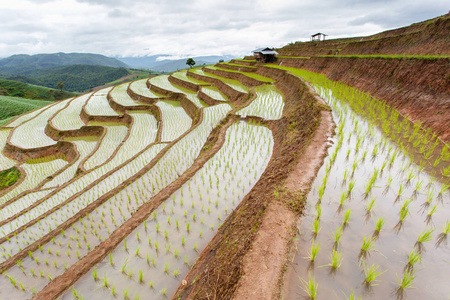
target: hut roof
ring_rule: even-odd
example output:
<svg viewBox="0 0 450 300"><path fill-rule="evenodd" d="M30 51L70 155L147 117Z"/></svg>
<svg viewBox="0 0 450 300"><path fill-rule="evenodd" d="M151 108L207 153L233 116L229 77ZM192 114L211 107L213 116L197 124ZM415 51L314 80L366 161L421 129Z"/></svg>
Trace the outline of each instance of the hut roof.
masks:
<svg viewBox="0 0 450 300"><path fill-rule="evenodd" d="M269 54L277 55L278 53L274 50L271 48L265 47L267 48L259 48L252 51L254 53L261 53L265 55L271 55Z"/></svg>

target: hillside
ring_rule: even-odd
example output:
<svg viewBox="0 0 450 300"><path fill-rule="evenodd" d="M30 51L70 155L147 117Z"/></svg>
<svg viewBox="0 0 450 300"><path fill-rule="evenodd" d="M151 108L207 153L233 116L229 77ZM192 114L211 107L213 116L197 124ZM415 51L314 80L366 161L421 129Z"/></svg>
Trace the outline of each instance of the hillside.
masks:
<svg viewBox="0 0 450 300"><path fill-rule="evenodd" d="M79 95L75 93L53 89L41 86L34 85L16 81L0 79L0 95L7 96L15 97L19 97L27 99L42 100L46 100L51 101L60 100Z"/></svg>
<svg viewBox="0 0 450 300"><path fill-rule="evenodd" d="M15 75L28 75L35 72L37 70L72 65L95 65L119 68L120 67L124 68L128 67L126 64L116 59L97 54L87 53L63 53L62 53L27 55L23 54L14 55L0 60L0 73L5 73Z"/></svg>
<svg viewBox="0 0 450 300"><path fill-rule="evenodd" d="M53 103L53 101L37 100L28 99L17 97L4 96L0 96L0 105L1 109L0 114L0 126L2 125L14 117L47 105Z"/></svg>
<svg viewBox="0 0 450 300"><path fill-rule="evenodd" d="M324 73L329 79L341 81L354 87L367 92L385 101L416 122L422 122L425 127L431 129L445 141L450 142L450 74L450 13L433 19L366 37L343 39L332 39L321 42L297 42L278 49L280 55L277 64L306 69L310 71Z"/></svg>
<svg viewBox="0 0 450 300"><path fill-rule="evenodd" d="M27 72L27 75L17 75L9 76L4 74L3 78L52 88L56 88L57 83L61 81L65 83L64 90L72 92L80 92L90 90L90 89L118 79L128 75L129 71L124 68L120 68L92 65L72 65L61 67L31 70Z"/></svg>

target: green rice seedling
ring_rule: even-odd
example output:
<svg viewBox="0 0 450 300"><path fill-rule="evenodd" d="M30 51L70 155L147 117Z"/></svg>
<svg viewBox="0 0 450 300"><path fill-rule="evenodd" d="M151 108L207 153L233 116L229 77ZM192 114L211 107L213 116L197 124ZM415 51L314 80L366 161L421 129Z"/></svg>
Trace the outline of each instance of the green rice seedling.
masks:
<svg viewBox="0 0 450 300"><path fill-rule="evenodd" d="M142 285L143 281L143 271L141 270L140 269L138 277L139 283L141 283Z"/></svg>
<svg viewBox="0 0 450 300"><path fill-rule="evenodd" d="M396 291L397 297L398 299L402 299L403 297L404 291L409 288L411 288L414 283L415 277L416 279L415 272L416 271L412 271L408 270L409 271L405 271L402 278L400 279L397 274L398 287Z"/></svg>
<svg viewBox="0 0 450 300"><path fill-rule="evenodd" d="M418 237L415 245L416 245L418 251L420 252L424 251L424 246L423 244L432 240L432 233L433 233L435 229L429 228L426 229L420 233Z"/></svg>
<svg viewBox="0 0 450 300"><path fill-rule="evenodd" d="M436 247L440 246L441 243L445 242L446 245L447 243L447 237L450 232L450 222L448 219L447 222L443 225L442 232L438 235L436 243Z"/></svg>
<svg viewBox="0 0 450 300"><path fill-rule="evenodd" d="M367 217L368 216L370 216L372 212L373 207L374 209L374 203L375 205L376 198L372 198L366 205L365 208Z"/></svg>
<svg viewBox="0 0 450 300"><path fill-rule="evenodd" d="M320 228L320 219L314 218L312 226L313 227L312 230L314 236L317 236L318 232L319 234Z"/></svg>
<svg viewBox="0 0 450 300"><path fill-rule="evenodd" d="M364 270L365 280L364 282L368 288L369 287L375 286L378 284L375 282L379 281L376 279L381 275L387 271L386 269L384 272L382 272L378 271L379 267L378 264L376 267L373 263L370 268L366 268L365 263L363 266Z"/></svg>
<svg viewBox="0 0 450 300"><path fill-rule="evenodd" d="M408 261L405 267L406 272L407 271L411 271L416 263L420 262L422 260L420 252L416 251L416 249L412 249L412 250L408 256Z"/></svg>
<svg viewBox="0 0 450 300"><path fill-rule="evenodd" d="M336 230L333 236L332 237L334 241L334 249L337 249L339 242L342 236L342 226L339 226Z"/></svg>
<svg viewBox="0 0 450 300"><path fill-rule="evenodd" d="M98 273L97 269L94 269L94 270L92 274L94 281L97 281L98 279Z"/></svg>
<svg viewBox="0 0 450 300"><path fill-rule="evenodd" d="M348 208L345 213L344 216L343 221L343 225L347 226L350 220L350 216L351 210L352 209Z"/></svg>
<svg viewBox="0 0 450 300"><path fill-rule="evenodd" d="M117 293L116 291L116 287L114 284L111 288L111 294L114 298L115 297Z"/></svg>
<svg viewBox="0 0 450 300"><path fill-rule="evenodd" d="M123 298L126 300L128 300L129 299L128 295L129 291L129 288L128 288L124 290L123 294Z"/></svg>
<svg viewBox="0 0 450 300"><path fill-rule="evenodd" d="M314 239L311 246L309 255L306 257L305 258L309 259L312 263L314 262L319 250L320 246L320 242L317 244L316 245Z"/></svg>
<svg viewBox="0 0 450 300"><path fill-rule="evenodd" d="M330 256L330 263L329 265L334 272L336 270L341 266L342 262L342 254L341 252L337 252L334 248L332 251L332 253Z"/></svg>
<svg viewBox="0 0 450 300"><path fill-rule="evenodd" d="M166 263L164 268L164 272L167 273L168 273L169 269L168 268L168 263Z"/></svg>
<svg viewBox="0 0 450 300"><path fill-rule="evenodd" d="M355 184L355 180L351 180L353 181L350 181L348 186L347 193L348 197L352 196L351 195L351 193L354 188Z"/></svg>
<svg viewBox="0 0 450 300"><path fill-rule="evenodd" d="M359 255L361 259L365 259L369 254L369 250L370 252L374 247L374 239L373 241L372 237L364 237L362 246L360 250L360 254Z"/></svg>
<svg viewBox="0 0 450 300"><path fill-rule="evenodd" d="M308 273L308 281L306 281L300 278L301 280L302 285L302 289L305 291L308 296L308 299L313 300L314 300L317 298L317 294L318 284L315 283L315 280L313 276L312 278L310 273Z"/></svg>
<svg viewBox="0 0 450 300"><path fill-rule="evenodd" d="M104 287L108 288L109 287L109 283L106 276L106 272L105 275L103 279L103 283Z"/></svg>
<svg viewBox="0 0 450 300"><path fill-rule="evenodd" d="M434 206L430 208L427 214L426 220L425 220L428 225L431 221L433 215L437 210L437 204L434 205Z"/></svg>
<svg viewBox="0 0 450 300"><path fill-rule="evenodd" d="M375 240L379 235L385 222L384 217L379 217L377 220L375 227L374 233L372 235L373 239Z"/></svg>

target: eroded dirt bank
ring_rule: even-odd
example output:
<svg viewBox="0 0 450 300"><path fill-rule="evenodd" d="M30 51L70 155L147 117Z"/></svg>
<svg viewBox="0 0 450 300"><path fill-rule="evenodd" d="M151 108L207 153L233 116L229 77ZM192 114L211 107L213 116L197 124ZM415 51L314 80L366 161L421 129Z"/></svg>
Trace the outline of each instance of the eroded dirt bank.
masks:
<svg viewBox="0 0 450 300"><path fill-rule="evenodd" d="M268 167L256 185L229 217L225 221L217 234L201 254L196 264L186 278L187 284L180 286L173 299L229 299L234 298L263 299L270 298L278 289L278 280L282 273L289 241L293 234L292 228L301 212L304 204L304 199L298 185L286 188L286 182L289 173L295 170L308 145L312 145L311 141L321 121L321 112L326 111L328 107L319 103L305 85L296 77L282 71L270 74L278 81L277 86L284 94L285 104L282 120L265 122L273 132L275 143L273 155ZM274 243L269 258L263 259L269 243Z"/></svg>
<svg viewBox="0 0 450 300"><path fill-rule="evenodd" d="M428 60L424 59L411 59L403 58L399 59L373 58L329 57L313 57L309 59L280 59L279 63L285 66L290 66L324 74L331 80L343 82L358 89L369 93L379 99L384 100L404 115L408 116L414 122L422 121L426 128L430 128L446 142L450 142L450 92L450 59L446 58Z"/></svg>

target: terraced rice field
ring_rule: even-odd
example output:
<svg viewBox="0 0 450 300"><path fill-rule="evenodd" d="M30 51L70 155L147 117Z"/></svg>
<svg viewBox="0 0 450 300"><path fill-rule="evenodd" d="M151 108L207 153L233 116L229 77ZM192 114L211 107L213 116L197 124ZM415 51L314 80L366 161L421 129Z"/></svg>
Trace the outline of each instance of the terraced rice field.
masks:
<svg viewBox="0 0 450 300"><path fill-rule="evenodd" d="M286 121L285 85L256 72L227 71L230 78L214 75L206 68L189 70L206 81L193 78L185 71L134 81L62 101L15 118L0 129L1 171L15 166L22 172L21 180L0 194L0 299L58 298L67 299L163 299L172 297L201 256L202 252L237 208L247 205L245 198L265 174L274 153L277 139L271 130ZM447 237L450 232L448 212L450 165L450 150L437 137L401 116L385 103L341 84L331 82L322 76L297 69L269 65L310 82L332 110L336 131L324 163L306 198L305 216L300 221L296 255L286 278L285 298L342 299L358 296L371 299L403 298L414 299L445 299L450 293L447 282L449 249ZM253 83L242 83L235 79L236 72L253 79ZM286 127L291 130L297 125L289 123Z"/></svg>
<svg viewBox="0 0 450 300"><path fill-rule="evenodd" d="M210 84L188 77L185 72L177 72L174 76L189 83L203 86L212 98L219 100L221 104L209 106L198 98L195 92L173 84L163 75L148 79L140 80L69 99L17 118L0 129L2 149L8 144L28 149L32 158L23 161L1 156L2 169L17 165L22 169L24 179L0 195L0 267L3 273L0 279L0 299L26 299L37 295L74 269L83 260L97 257L78 279L58 295L64 299L132 298L164 298L173 294L203 249L224 221L256 183L270 160L274 144L271 130L260 121L240 120L236 112L241 108ZM208 139L228 119L228 124L223 134L224 141L221 147L211 151ZM63 142L77 154L74 158L66 157L65 152L41 152ZM264 104L263 93L272 98L274 89L270 87L254 90L258 107ZM118 243L102 258L98 259L97 251L112 239ZM46 134L46 126L51 126L61 137L57 141ZM283 104L277 103L269 115L276 117L282 113ZM147 214L143 221L128 227L138 216L138 212ZM204 151L212 154L203 164L197 162ZM256 108L250 108L246 115L261 115ZM152 90L152 86L167 92L164 96ZM126 225L128 232L116 237ZM138 101L150 97L154 103ZM161 198L166 191L172 191L166 196ZM275 102L284 101L276 96ZM161 203L152 208L153 203Z"/></svg>

